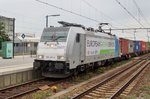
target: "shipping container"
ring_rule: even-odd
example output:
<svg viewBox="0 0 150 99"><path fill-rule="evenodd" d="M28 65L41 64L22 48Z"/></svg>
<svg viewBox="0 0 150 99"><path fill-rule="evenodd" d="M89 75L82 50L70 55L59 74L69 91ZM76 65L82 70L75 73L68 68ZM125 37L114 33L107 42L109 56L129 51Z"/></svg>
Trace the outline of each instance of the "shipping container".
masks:
<svg viewBox="0 0 150 99"><path fill-rule="evenodd" d="M146 51L146 42L145 41L141 41L141 51Z"/></svg>
<svg viewBox="0 0 150 99"><path fill-rule="evenodd" d="M146 46L147 50L150 50L150 42L146 42Z"/></svg>
<svg viewBox="0 0 150 99"><path fill-rule="evenodd" d="M128 48L129 52L128 50L129 53L134 53L134 49L133 51L134 47L134 42L132 40L128 40Z"/></svg>
<svg viewBox="0 0 150 99"><path fill-rule="evenodd" d="M139 41L134 41L134 52L140 52L141 50L141 42Z"/></svg>
<svg viewBox="0 0 150 99"><path fill-rule="evenodd" d="M128 40L123 38L120 38L120 51L121 55L125 55L128 54L128 50L129 52L128 47Z"/></svg>

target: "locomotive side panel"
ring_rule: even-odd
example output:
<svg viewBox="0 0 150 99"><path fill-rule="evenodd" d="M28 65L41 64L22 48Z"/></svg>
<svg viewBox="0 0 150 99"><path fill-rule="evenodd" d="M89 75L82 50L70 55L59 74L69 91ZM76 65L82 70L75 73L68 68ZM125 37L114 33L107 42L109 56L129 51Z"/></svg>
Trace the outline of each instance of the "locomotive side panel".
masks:
<svg viewBox="0 0 150 99"><path fill-rule="evenodd" d="M86 52L86 61L87 63L99 61L113 58L115 57L115 39L113 35L113 37L111 36L91 36L87 35L86 38L86 46L85 44Z"/></svg>
<svg viewBox="0 0 150 99"><path fill-rule="evenodd" d="M66 60L67 58L66 62L68 62L70 67L68 68L73 69L75 68L79 65L81 65L81 61L84 65L83 61L84 63L84 55L85 57L84 52L84 33L83 29L79 28L74 28L73 26L70 30L68 37L67 43L66 54Z"/></svg>

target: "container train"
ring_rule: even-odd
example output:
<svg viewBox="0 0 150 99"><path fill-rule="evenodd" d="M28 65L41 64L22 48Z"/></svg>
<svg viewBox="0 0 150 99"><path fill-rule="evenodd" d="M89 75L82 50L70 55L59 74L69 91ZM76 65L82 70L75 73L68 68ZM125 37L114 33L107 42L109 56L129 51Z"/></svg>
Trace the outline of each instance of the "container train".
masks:
<svg viewBox="0 0 150 99"><path fill-rule="evenodd" d="M118 37L109 33L106 33L100 30L94 30L91 28L85 28L83 25L64 22L63 21L59 21L59 23L63 25L59 27L52 27L44 28L37 50L37 58L34 60L33 67L34 70L39 70L42 74L42 76L56 78L62 78L67 77L71 75L77 75L79 71L80 72L84 71L90 68L91 69L106 64L106 63L115 61L119 59L126 58L128 58L134 55L138 55L144 53L145 53L149 50L148 45L150 45L145 43L147 42L141 41L134 41L122 38L118 38Z"/></svg>

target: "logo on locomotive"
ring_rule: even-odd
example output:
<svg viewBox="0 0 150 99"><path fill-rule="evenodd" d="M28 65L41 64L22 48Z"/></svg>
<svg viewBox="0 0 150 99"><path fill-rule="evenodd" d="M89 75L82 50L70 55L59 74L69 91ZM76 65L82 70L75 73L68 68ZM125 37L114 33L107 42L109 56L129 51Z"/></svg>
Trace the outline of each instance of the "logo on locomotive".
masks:
<svg viewBox="0 0 150 99"><path fill-rule="evenodd" d="M97 37L86 37L86 56L99 55L103 55L101 56L105 55L103 56L107 55L105 56L110 55L112 55L110 56L114 55L115 51L115 40L113 38L99 37L101 38Z"/></svg>

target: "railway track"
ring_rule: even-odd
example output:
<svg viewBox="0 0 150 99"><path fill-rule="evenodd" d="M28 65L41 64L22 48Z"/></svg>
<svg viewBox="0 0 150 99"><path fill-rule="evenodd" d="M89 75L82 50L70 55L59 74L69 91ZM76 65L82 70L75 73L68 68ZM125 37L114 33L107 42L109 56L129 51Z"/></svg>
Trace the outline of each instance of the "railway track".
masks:
<svg viewBox="0 0 150 99"><path fill-rule="evenodd" d="M70 98L75 99L98 99L102 98L113 99L119 96L130 84L146 67L149 63L150 62L144 59L148 59L146 58L142 58L142 60L141 60L135 64L123 70L118 72L111 76L100 82L95 85L92 84L85 88L85 91L78 93L76 93ZM150 56L145 56L148 57Z"/></svg>
<svg viewBox="0 0 150 99"><path fill-rule="evenodd" d="M19 85L13 86L8 88L2 89L0 89L0 99L10 99L19 97L33 92L40 90L39 87L46 85L50 86L57 85L57 84L65 81L65 79L57 81L56 80L52 81L54 80L43 79L39 79L41 80L37 80L26 83ZM143 63L140 62L144 62L148 59L149 55L143 55L145 56L141 56L143 57L137 60L133 60L132 64L128 65L130 66L125 66L127 67L123 70L122 70L118 73L116 73L100 83L102 87L102 85L103 85L105 89L106 83L107 82L108 82L112 80L113 82L113 78L114 78L119 75L121 75L121 73L126 71L135 65L141 64L139 66ZM91 96L92 93L93 95L92 98L94 95L94 94L98 93L96 92L93 93L94 89L95 91L97 87L98 89L98 85L93 84L95 85L94 88L92 84L92 87L88 87L86 92L84 92L81 94L79 94L73 97L73 99L81 98L82 97L86 97L86 98ZM114 83L110 83L110 84L108 83L109 86L112 86L110 85ZM107 89L105 92L106 94ZM115 93L114 96L116 97ZM117 86L116 84L115 86ZM145 58L146 57L148 58Z"/></svg>
<svg viewBox="0 0 150 99"><path fill-rule="evenodd" d="M39 87L46 85L51 86L55 85L63 81L61 80L58 81L54 80L55 81L51 80L51 81L47 79L43 78L44 79L41 79L33 81L19 85L13 86L8 88L2 89L0 91L0 99L9 99L16 98L22 96L26 94L28 94L32 92L34 92L40 90Z"/></svg>

